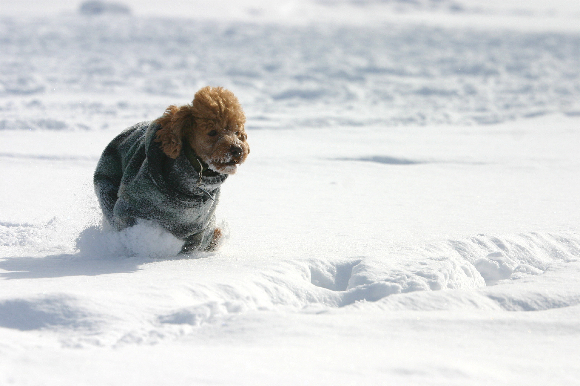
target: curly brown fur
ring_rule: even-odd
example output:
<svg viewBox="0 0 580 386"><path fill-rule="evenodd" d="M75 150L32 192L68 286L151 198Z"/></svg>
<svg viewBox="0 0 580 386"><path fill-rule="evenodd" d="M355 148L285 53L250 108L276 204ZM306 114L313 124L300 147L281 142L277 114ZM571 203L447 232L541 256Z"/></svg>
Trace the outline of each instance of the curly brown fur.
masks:
<svg viewBox="0 0 580 386"><path fill-rule="evenodd" d="M250 151L244 126L246 120L245 115L238 100L232 92L221 87L212 87L208 86L199 90L195 95L192 104L179 107L175 106L169 106L163 115L155 121L162 127L157 133L156 141L161 143L162 149L166 155L172 158L177 158L181 152L185 140L197 155L214 171L224 174L235 174L238 165L244 162Z"/></svg>

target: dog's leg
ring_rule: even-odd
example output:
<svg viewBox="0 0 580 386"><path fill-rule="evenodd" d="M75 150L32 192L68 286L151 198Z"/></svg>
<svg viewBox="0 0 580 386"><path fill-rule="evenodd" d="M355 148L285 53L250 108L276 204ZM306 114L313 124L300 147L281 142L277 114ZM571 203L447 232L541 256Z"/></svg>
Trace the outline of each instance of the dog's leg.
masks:
<svg viewBox="0 0 580 386"><path fill-rule="evenodd" d="M205 250L209 252L212 252L217 250L221 244L223 234L220 228L215 228L213 232L212 239L208 246L207 246Z"/></svg>
<svg viewBox="0 0 580 386"><path fill-rule="evenodd" d="M180 253L183 254L188 254L197 251L213 252L217 250L221 243L221 239L223 235L221 229L216 228L212 231L210 231L210 235L204 236L205 232L201 232L190 236L186 239L184 244ZM207 243L207 238L212 238L204 249L203 245Z"/></svg>

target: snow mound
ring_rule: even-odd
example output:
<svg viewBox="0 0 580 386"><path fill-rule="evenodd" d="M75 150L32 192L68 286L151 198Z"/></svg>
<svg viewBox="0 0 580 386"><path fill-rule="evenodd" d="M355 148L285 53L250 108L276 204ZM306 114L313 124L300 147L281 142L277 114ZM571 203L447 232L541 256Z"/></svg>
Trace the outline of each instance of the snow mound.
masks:
<svg viewBox="0 0 580 386"><path fill-rule="evenodd" d="M27 299L20 299L0 301L0 327L27 331L51 328L78 329L88 329L92 325L91 316L82 310L73 299L63 295L53 295L49 296Z"/></svg>
<svg viewBox="0 0 580 386"><path fill-rule="evenodd" d="M79 12L84 15L94 16L97 15L115 14L122 15L127 15L131 13L131 11L129 7L121 3L113 2L109 2L94 0L96 1L86 1L81 4L79 8Z"/></svg>
<svg viewBox="0 0 580 386"><path fill-rule="evenodd" d="M0 120L0 131L5 130L66 130L71 129L66 122L60 120L48 119L35 119L33 120Z"/></svg>
<svg viewBox="0 0 580 386"><path fill-rule="evenodd" d="M376 5L387 6L396 12L423 11L449 11L456 12L464 10L464 6L459 2L451 0L317 0L318 3L329 6L348 4L358 6L363 6Z"/></svg>

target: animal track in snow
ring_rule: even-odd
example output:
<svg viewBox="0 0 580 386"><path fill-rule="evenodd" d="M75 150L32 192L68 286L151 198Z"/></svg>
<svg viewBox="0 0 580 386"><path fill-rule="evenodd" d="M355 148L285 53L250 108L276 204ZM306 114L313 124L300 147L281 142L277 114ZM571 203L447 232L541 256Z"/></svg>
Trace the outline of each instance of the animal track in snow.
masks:
<svg viewBox="0 0 580 386"><path fill-rule="evenodd" d="M352 276L353 268L361 262L361 259L349 262L343 262L335 264L321 261L312 262L310 268L311 278L311 282L313 285L334 291L346 291L349 287L349 282Z"/></svg>
<svg viewBox="0 0 580 386"><path fill-rule="evenodd" d="M385 282L381 281L377 282L369 282L366 278L354 277L355 269L361 265L362 259L352 261L332 263L325 261L317 261L311 262L310 269L310 281L314 286L335 292L335 304L339 307L344 307L359 301L377 301L389 295L401 292L402 287L395 283Z"/></svg>

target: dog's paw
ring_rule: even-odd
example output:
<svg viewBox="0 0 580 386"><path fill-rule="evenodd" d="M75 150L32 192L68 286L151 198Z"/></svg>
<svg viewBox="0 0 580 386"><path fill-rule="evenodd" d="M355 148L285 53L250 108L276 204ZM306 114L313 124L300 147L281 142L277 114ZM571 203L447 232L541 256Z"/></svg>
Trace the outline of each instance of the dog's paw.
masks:
<svg viewBox="0 0 580 386"><path fill-rule="evenodd" d="M209 244L204 251L211 252L217 251L223 242L223 233L221 229L219 228L215 228L213 232L212 239Z"/></svg>

